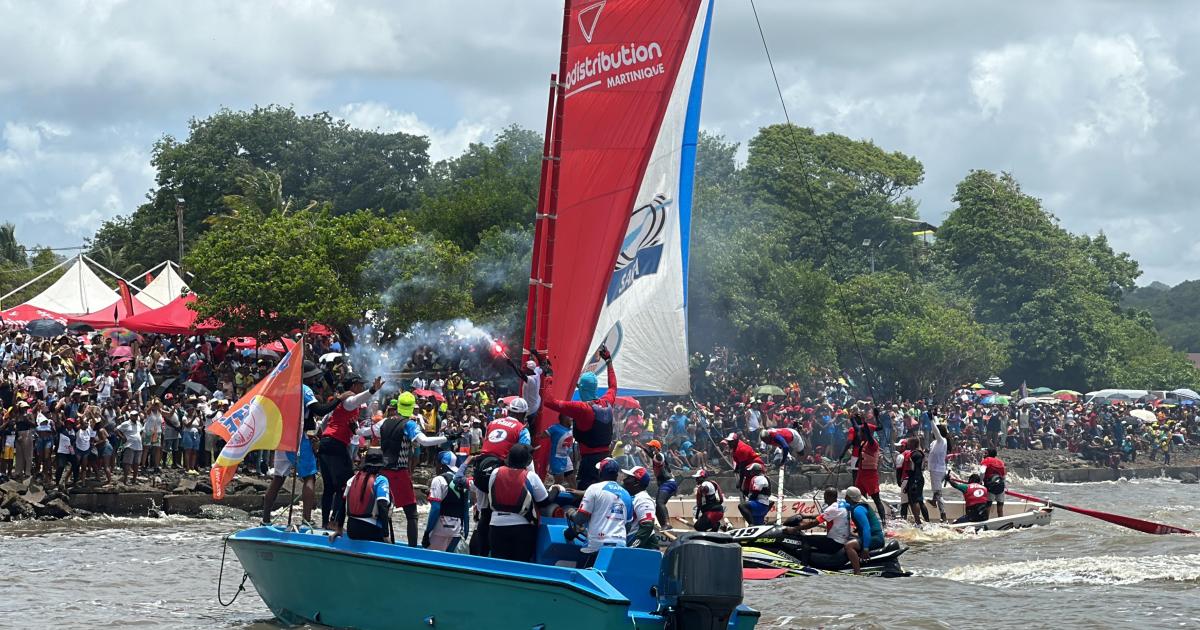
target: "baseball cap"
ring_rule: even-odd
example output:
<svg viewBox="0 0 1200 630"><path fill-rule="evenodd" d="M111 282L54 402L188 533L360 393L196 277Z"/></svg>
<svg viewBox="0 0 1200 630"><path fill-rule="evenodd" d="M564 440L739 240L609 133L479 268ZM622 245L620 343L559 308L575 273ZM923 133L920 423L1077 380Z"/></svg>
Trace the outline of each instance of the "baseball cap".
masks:
<svg viewBox="0 0 1200 630"><path fill-rule="evenodd" d="M523 398L519 397L515 397L508 403L507 408L509 413L527 413L529 409L528 402Z"/></svg>
<svg viewBox="0 0 1200 630"><path fill-rule="evenodd" d="M854 486L851 486L846 489L845 494L845 500L857 503L862 501L862 493L860 489Z"/></svg>
<svg viewBox="0 0 1200 630"><path fill-rule="evenodd" d="M616 473L621 472L620 464L613 458L605 458L596 464L596 469L602 473L616 474Z"/></svg>
<svg viewBox="0 0 1200 630"><path fill-rule="evenodd" d="M449 451L441 451L438 457L440 463L448 468L452 472L457 472L459 467L455 464L456 459L453 453Z"/></svg>
<svg viewBox="0 0 1200 630"><path fill-rule="evenodd" d="M622 469L620 472L630 477L634 478L638 481L644 484L648 484L650 480L650 473L644 466L637 466L629 469Z"/></svg>
<svg viewBox="0 0 1200 630"><path fill-rule="evenodd" d="M657 449L661 449L662 445L660 441L656 439L652 439L647 442L646 445Z"/></svg>
<svg viewBox="0 0 1200 630"><path fill-rule="evenodd" d="M725 442L735 442L739 440L738 435L736 432L732 432L720 441Z"/></svg>

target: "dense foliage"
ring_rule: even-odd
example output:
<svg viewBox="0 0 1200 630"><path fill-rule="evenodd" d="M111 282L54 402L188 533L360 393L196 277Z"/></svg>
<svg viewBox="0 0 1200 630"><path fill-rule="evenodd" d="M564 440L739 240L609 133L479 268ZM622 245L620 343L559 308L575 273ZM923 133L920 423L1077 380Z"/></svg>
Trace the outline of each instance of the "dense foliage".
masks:
<svg viewBox="0 0 1200 630"><path fill-rule="evenodd" d="M1020 381L1083 390L1109 386L1158 388L1200 385L1198 372L1155 331L1156 323L1176 349L1195 349L1200 340L1184 318L1200 301L1200 283L1134 290L1140 269L1128 255L1113 251L1104 235L1073 235L1010 175L977 170L965 174L935 240L920 231L912 190L925 175L918 159L862 141L781 124L760 129L739 164L739 146L702 133L698 155L689 284L689 338L695 350L724 345L783 369L839 366L875 395L923 396L998 373L1014 387ZM176 208L184 210L185 269L193 271L199 310L239 332L280 332L310 319L341 327L368 318L386 335L400 335L415 322L473 316L510 338L520 336L543 145L539 133L511 126L490 143L472 145L458 157L430 165L425 137L356 130L326 114L299 116L289 108L269 107L245 112L223 111L191 123L187 139L162 138L153 149L157 184L145 204L99 228L90 254L129 276L177 253ZM0 278L7 286L53 253L31 262L10 232L0 228Z"/></svg>

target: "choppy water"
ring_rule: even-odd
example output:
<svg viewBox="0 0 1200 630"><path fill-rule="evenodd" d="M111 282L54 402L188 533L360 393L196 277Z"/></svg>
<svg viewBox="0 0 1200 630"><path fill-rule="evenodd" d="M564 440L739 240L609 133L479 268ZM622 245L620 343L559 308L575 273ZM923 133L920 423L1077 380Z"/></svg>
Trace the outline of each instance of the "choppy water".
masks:
<svg viewBox="0 0 1200 630"><path fill-rule="evenodd" d="M1200 536L1148 536L1058 510L1051 526L1003 533L957 534L943 530L900 532L912 548L904 557L904 567L919 574L914 578L892 580L831 576L747 583L747 603L763 611L762 628L970 628L1039 627L1100 628L1200 628ZM170 518L97 518L84 521L0 525L0 628L117 626L266 629L277 627L251 586L227 609L216 602L216 585L221 559L221 537L244 525L235 521ZM1070 485L1030 482L1019 487L1063 502L1152 519L1200 530L1200 486L1186 486L1167 479ZM241 570L231 552L226 559L224 599L235 593Z"/></svg>

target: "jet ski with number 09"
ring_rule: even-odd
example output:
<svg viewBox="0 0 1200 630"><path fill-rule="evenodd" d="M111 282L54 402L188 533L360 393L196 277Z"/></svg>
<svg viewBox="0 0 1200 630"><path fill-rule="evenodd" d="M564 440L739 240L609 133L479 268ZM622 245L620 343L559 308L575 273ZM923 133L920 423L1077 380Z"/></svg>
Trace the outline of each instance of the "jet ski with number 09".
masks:
<svg viewBox="0 0 1200 630"><path fill-rule="evenodd" d="M743 569L774 569L787 571L780 577L809 576L830 573L852 573L853 569L845 552L841 545L820 534L786 535L782 526L764 525L733 530L729 533L742 548ZM861 574L883 577L906 577L912 574L902 568L898 559L908 548L898 541L889 539L882 549L872 552L861 567Z"/></svg>

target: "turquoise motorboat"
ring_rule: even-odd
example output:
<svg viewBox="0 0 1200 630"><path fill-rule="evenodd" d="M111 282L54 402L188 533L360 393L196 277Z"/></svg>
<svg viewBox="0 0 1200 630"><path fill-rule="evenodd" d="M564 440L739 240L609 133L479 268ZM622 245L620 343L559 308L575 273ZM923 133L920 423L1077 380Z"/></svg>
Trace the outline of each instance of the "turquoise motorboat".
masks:
<svg viewBox="0 0 1200 630"><path fill-rule="evenodd" d="M663 553L651 550L618 548L602 549L592 569L573 568L580 555L579 544L565 541L563 519L545 518L539 527L537 562L527 563L342 538L332 543L321 532L296 532L268 526L252 528L233 534L227 540L260 596L277 618L288 624L311 623L364 630L402 628L477 629L481 628L580 629L747 630L756 626L760 613L742 604L741 548L725 534L696 534L682 537Z"/></svg>

